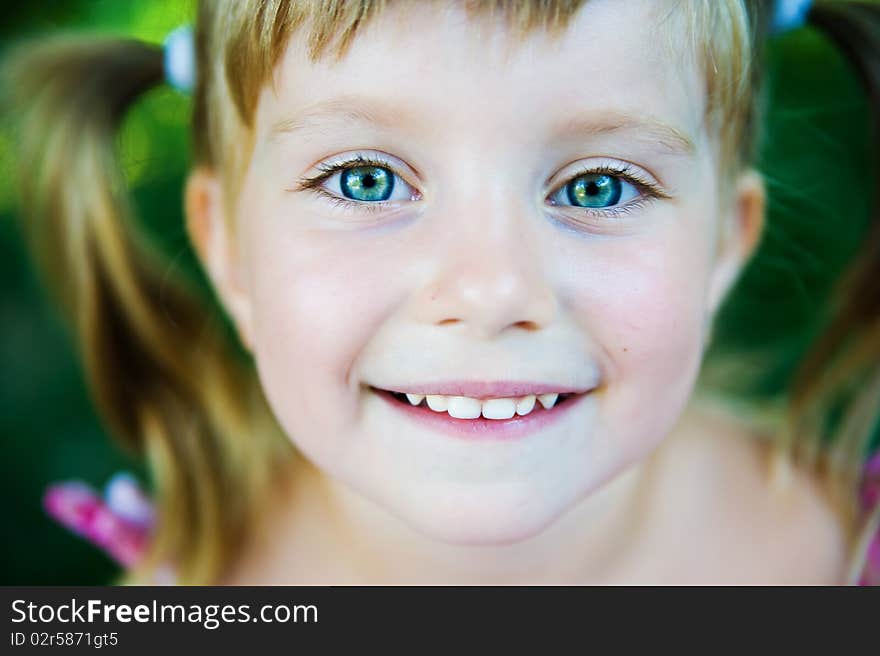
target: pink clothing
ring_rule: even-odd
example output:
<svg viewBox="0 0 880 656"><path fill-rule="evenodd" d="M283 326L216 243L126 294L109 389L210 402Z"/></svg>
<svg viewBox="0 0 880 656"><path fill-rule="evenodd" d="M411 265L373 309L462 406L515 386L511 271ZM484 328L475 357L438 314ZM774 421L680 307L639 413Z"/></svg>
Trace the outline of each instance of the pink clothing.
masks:
<svg viewBox="0 0 880 656"><path fill-rule="evenodd" d="M76 534L86 539L105 551L108 555L124 567L128 567L136 564L148 547L152 523L133 521L125 512L113 507L87 484L80 481L68 481L54 484L48 487L44 493L43 504L46 511L50 516Z"/></svg>
<svg viewBox="0 0 880 656"><path fill-rule="evenodd" d="M154 520L153 509L148 498L140 490L132 476L121 474L113 477L106 487L103 498L87 484L79 481L64 482L51 485L44 494L44 506L49 515L68 528L101 548L123 567L133 566L148 548L150 531ZM880 502L880 449L866 463L860 488L861 509L866 517ZM865 566L858 580L858 586L880 586L880 526L869 544ZM173 583L173 572L163 572L156 584Z"/></svg>
<svg viewBox="0 0 880 656"><path fill-rule="evenodd" d="M868 461L863 471L863 477L861 487L861 502L863 511L866 515L876 508L880 502L880 449ZM868 548L867 559L859 581L859 585L880 586L880 527L878 527Z"/></svg>

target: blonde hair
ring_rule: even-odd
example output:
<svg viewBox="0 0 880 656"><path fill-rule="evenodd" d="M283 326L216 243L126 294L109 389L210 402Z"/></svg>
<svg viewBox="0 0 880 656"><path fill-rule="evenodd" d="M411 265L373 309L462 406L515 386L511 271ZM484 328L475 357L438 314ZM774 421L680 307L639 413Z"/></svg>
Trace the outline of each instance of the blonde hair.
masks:
<svg viewBox="0 0 880 656"><path fill-rule="evenodd" d="M181 583L212 583L232 564L271 487L288 471L296 455L269 413L251 363L221 331L217 312L183 280L165 280L162 261L134 224L114 153L114 136L125 110L144 92L162 81L162 51L157 47L130 40L45 39L24 48L8 61L7 73L25 108L21 164L25 226L50 282L71 318L93 397L112 434L148 457L155 476L159 521L149 557L131 575L133 580L148 580L155 566L173 561ZM249 157L249 140L257 99L292 37L305 39L311 58L342 57L363 27L393 1L387 0L217 0L200 2L197 20L197 87L194 94L193 134L196 164L220 171L232 197ZM759 66L768 17L765 2L740 0L675 0L669 19L681 18L706 74L707 118L717 139L726 176L752 161L758 142ZM586 0L467 1L463 3L470 17L502 19L518 39L538 30L561 34ZM856 318L844 323L845 334L866 335L853 357L880 359L876 327ZM861 454L853 438L847 448L849 465L834 468L852 497L854 467ZM809 383L797 398L809 400L810 413L828 410ZM876 392L856 400L862 433ZM824 366L832 357L821 351L812 368ZM791 425L802 425L806 407L797 410ZM850 380L852 368L842 365L840 379ZM872 254L866 267L880 267Z"/></svg>

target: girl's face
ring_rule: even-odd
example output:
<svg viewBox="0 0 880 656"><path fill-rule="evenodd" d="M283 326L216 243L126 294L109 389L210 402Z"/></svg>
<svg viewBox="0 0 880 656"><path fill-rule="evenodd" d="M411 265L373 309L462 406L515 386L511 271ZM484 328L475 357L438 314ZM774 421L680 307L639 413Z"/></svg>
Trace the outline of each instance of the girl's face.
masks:
<svg viewBox="0 0 880 656"><path fill-rule="evenodd" d="M659 445L684 408L698 372L711 315L747 253L741 198L727 209L719 200L713 140L702 127L705 103L702 71L687 52L673 53L659 24L669 7L654 0L613 1L590 1L558 41L539 33L517 46L499 25L468 22L460 9L417 3L387 11L360 33L342 62L310 63L301 39L294 39L258 103L253 154L233 211L238 228L233 256L211 272L255 358L270 406L297 447L326 474L437 540L461 543L508 543L528 538ZM539 400L526 415L533 395L570 394L547 411ZM433 409L388 392L432 396ZM724 222L733 225L731 246L719 247Z"/></svg>

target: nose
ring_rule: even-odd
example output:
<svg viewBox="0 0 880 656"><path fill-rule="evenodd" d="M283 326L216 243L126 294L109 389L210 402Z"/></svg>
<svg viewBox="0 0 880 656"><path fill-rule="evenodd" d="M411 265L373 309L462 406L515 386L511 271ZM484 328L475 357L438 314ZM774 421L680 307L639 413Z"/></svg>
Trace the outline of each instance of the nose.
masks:
<svg viewBox="0 0 880 656"><path fill-rule="evenodd" d="M549 325L558 313L558 301L552 285L542 267L543 255L540 244L532 233L526 216L496 210L493 217L478 216L472 211L453 221L441 221L444 237L435 241L430 251L432 276L418 293L415 302L415 315L420 322L438 326L457 326L478 338L489 339L510 328L535 332Z"/></svg>

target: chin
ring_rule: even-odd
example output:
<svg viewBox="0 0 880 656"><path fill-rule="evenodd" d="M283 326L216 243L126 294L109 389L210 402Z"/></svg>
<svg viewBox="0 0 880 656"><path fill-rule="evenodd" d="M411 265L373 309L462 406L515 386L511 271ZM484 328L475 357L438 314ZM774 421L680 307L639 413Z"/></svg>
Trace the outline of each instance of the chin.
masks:
<svg viewBox="0 0 880 656"><path fill-rule="evenodd" d="M522 496L504 496L489 498L483 497L477 501L451 495L439 502L427 502L416 508L410 506L400 513L394 513L414 530L431 539L452 545L469 546L505 546L524 542L544 532L568 509L562 505L553 507L543 498L540 506L532 502L524 502ZM456 503L449 503L454 498Z"/></svg>

